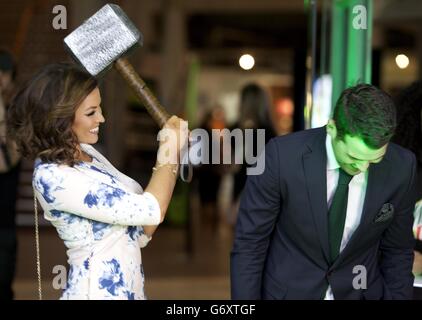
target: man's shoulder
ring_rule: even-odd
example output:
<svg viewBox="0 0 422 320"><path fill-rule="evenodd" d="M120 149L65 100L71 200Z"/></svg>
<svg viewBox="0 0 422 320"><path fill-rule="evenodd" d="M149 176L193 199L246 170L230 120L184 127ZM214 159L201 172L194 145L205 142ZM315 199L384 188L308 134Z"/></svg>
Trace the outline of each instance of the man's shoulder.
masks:
<svg viewBox="0 0 422 320"><path fill-rule="evenodd" d="M392 142L390 142L388 146L388 158L391 162L396 163L401 165L399 166L403 166L403 164L411 164L416 161L415 155L412 151Z"/></svg>

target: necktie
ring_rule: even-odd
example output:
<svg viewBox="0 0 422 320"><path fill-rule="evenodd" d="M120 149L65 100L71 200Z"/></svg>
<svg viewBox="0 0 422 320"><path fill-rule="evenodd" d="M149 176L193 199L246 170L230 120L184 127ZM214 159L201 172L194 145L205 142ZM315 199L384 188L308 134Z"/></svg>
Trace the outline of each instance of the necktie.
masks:
<svg viewBox="0 0 422 320"><path fill-rule="evenodd" d="M339 254L340 248L345 222L347 210L348 192L348 186L353 176L350 175L340 168L339 171L339 175L338 184L334 195L332 201L328 214L329 228L328 227L329 236L330 252L331 262L333 263Z"/></svg>

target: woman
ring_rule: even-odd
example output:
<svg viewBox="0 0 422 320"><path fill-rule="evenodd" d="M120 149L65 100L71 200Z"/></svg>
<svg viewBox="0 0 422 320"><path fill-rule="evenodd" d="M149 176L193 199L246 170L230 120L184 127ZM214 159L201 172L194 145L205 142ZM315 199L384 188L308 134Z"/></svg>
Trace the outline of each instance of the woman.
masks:
<svg viewBox="0 0 422 320"><path fill-rule="evenodd" d="M67 286L61 299L144 299L144 278L140 248L148 243L158 224L163 221L175 185L178 165L157 162L150 181L144 193L140 185L114 168L92 145L98 141L99 128L105 120L102 114L100 93L94 78L70 64L53 64L42 69L16 96L8 114L9 134L16 142L23 156L37 158L33 176L33 185L36 196L44 210L45 218L53 224L67 247L68 261L70 265ZM187 139L179 130L182 119L172 116L164 127L175 134L178 141L166 142L166 149L178 154Z"/></svg>

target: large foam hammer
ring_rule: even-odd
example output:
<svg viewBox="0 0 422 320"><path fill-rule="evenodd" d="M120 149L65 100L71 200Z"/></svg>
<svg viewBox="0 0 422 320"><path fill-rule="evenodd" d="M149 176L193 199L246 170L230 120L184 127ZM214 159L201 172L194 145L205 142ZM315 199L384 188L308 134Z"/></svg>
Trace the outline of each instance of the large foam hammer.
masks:
<svg viewBox="0 0 422 320"><path fill-rule="evenodd" d="M114 66L128 84L145 107L155 122L162 128L170 116L134 69L126 57L131 50L137 46L142 44L143 36L119 6L114 4L107 4L98 11L64 39L65 45L75 60L88 72L93 76L98 77ZM181 176L183 181L190 181L192 177L192 168L184 156L181 168Z"/></svg>

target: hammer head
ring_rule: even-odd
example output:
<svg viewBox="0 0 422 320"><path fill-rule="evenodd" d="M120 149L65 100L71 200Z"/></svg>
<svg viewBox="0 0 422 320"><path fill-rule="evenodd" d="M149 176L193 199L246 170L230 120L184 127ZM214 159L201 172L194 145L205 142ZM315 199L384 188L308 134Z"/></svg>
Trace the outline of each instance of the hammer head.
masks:
<svg viewBox="0 0 422 320"><path fill-rule="evenodd" d="M138 44L142 44L142 35L119 6L112 4L107 4L98 11L64 39L65 45L76 61L80 63L92 76L97 76L112 66L114 61L123 56L132 48Z"/></svg>

